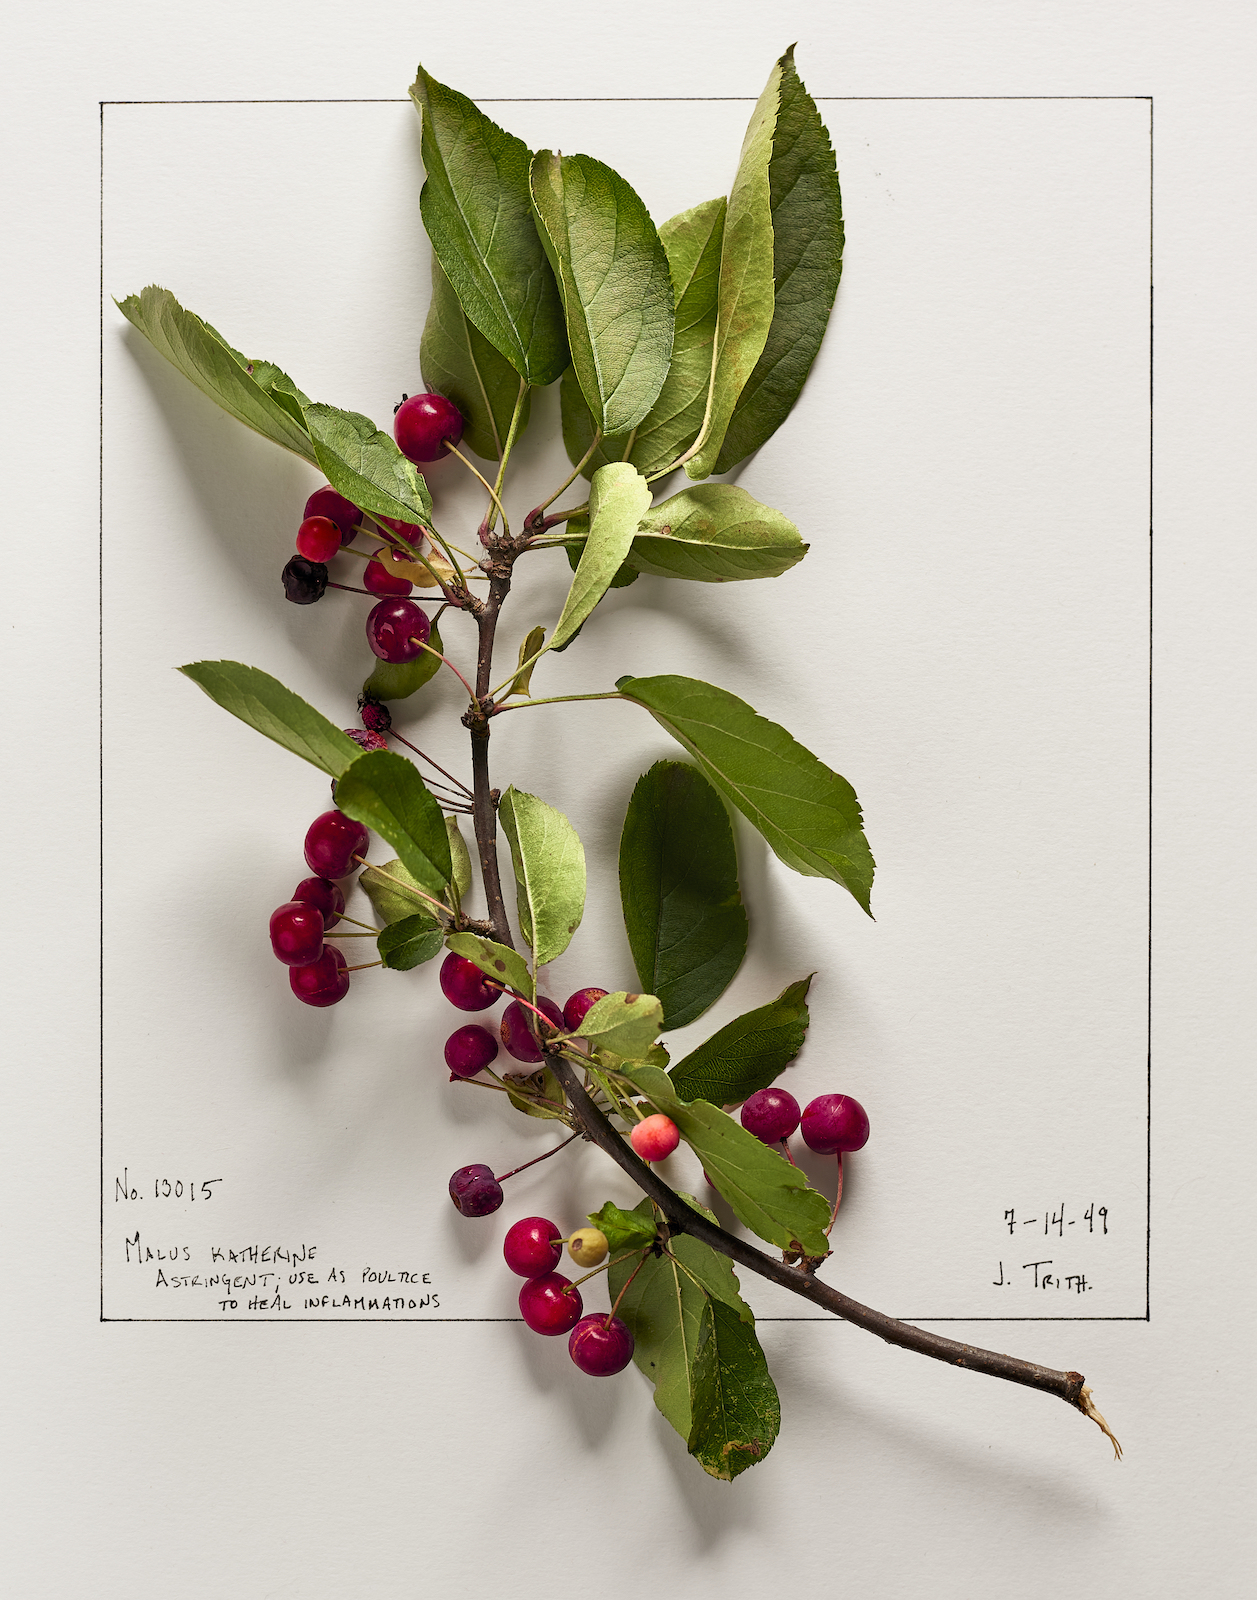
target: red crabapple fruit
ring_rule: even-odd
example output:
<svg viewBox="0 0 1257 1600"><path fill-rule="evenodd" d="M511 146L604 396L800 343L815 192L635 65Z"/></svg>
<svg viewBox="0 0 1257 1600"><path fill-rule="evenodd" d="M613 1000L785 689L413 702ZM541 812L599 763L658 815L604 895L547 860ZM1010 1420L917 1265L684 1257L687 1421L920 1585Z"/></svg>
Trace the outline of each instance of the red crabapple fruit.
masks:
<svg viewBox="0 0 1257 1600"><path fill-rule="evenodd" d="M654 1162L664 1159L676 1149L680 1141L679 1131L672 1119L657 1113L647 1117L633 1127L630 1136L631 1143L637 1155L647 1162Z"/></svg>

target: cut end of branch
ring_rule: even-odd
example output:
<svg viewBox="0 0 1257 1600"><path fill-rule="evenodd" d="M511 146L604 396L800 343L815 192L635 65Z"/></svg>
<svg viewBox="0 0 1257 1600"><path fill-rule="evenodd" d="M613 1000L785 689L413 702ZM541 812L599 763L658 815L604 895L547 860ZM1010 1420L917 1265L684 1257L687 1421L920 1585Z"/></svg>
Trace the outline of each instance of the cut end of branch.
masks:
<svg viewBox="0 0 1257 1600"><path fill-rule="evenodd" d="M1091 1390L1083 1384L1076 1404L1082 1413L1096 1424L1110 1441L1114 1449L1116 1460L1121 1460L1123 1453L1120 1443L1095 1405L1091 1397Z"/></svg>

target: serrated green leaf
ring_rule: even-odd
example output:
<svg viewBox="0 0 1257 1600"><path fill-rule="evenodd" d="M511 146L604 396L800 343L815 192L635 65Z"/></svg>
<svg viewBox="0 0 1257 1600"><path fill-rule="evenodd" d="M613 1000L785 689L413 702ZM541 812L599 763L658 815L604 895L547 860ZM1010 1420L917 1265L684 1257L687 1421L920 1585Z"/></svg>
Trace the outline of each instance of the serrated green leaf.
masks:
<svg viewBox="0 0 1257 1600"><path fill-rule="evenodd" d="M431 904L418 891L421 887L399 858L364 868L357 882L366 893L376 914L388 925L396 924L417 914L431 915ZM413 886L414 892L408 892L407 886Z"/></svg>
<svg viewBox="0 0 1257 1600"><path fill-rule="evenodd" d="M585 903L586 873L584 850L576 831L564 815L535 796L511 787L500 797L498 815L510 847L517 886L517 913L522 935L533 950L536 966L545 965L565 950L582 918Z"/></svg>
<svg viewBox="0 0 1257 1600"><path fill-rule="evenodd" d="M844 234L839 180L829 135L793 64L793 46L779 63L782 70L780 100L769 167L770 204L773 232L774 312L765 347L734 408L714 470L723 474L759 447L776 431L796 402L823 338L841 275Z"/></svg>
<svg viewBox="0 0 1257 1600"><path fill-rule="evenodd" d="M616 578L635 535L638 523L651 504L651 490L636 468L625 463L611 463L594 474L589 497L590 519L585 544L558 624L551 640L551 649L560 649L575 635Z"/></svg>
<svg viewBox="0 0 1257 1600"><path fill-rule="evenodd" d="M697 1353L702 1314L713 1294L750 1326L754 1319L739 1294L737 1282L730 1261L686 1234L672 1237L668 1254L647 1254L631 1284L620 1298L639 1263L633 1258L609 1267L608 1290L613 1303L619 1298L619 1314L635 1336L634 1363L655 1384L655 1404L683 1439L688 1440L692 1422L690 1395L694 1359ZM643 1200L634 1214L653 1218L652 1202Z"/></svg>
<svg viewBox="0 0 1257 1600"><path fill-rule="evenodd" d="M703 1310L691 1377L691 1425L686 1448L710 1476L729 1481L764 1458L775 1442L780 1426L780 1401L755 1331L720 1301L709 1299Z"/></svg>
<svg viewBox="0 0 1257 1600"><path fill-rule="evenodd" d="M673 1067L670 1075L677 1094L688 1101L701 1099L720 1106L740 1104L763 1087L768 1087L801 1051L810 1022L806 1000L812 976L788 986L775 1000L733 1020Z"/></svg>
<svg viewBox="0 0 1257 1600"><path fill-rule="evenodd" d="M436 898L442 896L452 872L449 842L441 809L412 764L393 752L380 750L360 755L337 781L336 804L342 811L372 829L393 846L417 883Z"/></svg>
<svg viewBox="0 0 1257 1600"><path fill-rule="evenodd" d="M501 984L527 995L533 992L532 978L526 963L514 950L482 936L467 932L449 934L446 940L446 948L473 962L489 977Z"/></svg>
<svg viewBox="0 0 1257 1600"><path fill-rule="evenodd" d="M548 1066L524 1078L508 1075L506 1079L508 1097L512 1105L526 1115L541 1119L563 1119L563 1112L560 1108L567 1104L561 1084ZM540 1103L535 1099L529 1097L529 1089L543 1100L554 1102L554 1106Z"/></svg>
<svg viewBox="0 0 1257 1600"><path fill-rule="evenodd" d="M312 442L292 397L300 393L279 369L268 362L253 363L267 382L249 373L249 364L208 324L180 304L169 290L151 285L117 303L121 312L170 363L224 410L256 432L314 464L316 458ZM284 380L279 393L270 392L279 379Z"/></svg>
<svg viewBox="0 0 1257 1600"><path fill-rule="evenodd" d="M609 436L628 431L642 421L655 403L667 375L673 343L673 294L667 259L647 209L630 185L608 166L585 155L565 156L544 150L533 158L530 176L532 201L542 243L559 285L573 369L596 424Z"/></svg>
<svg viewBox="0 0 1257 1600"><path fill-rule="evenodd" d="M318 463L332 487L362 509L378 517L390 517L415 525L429 522L432 502L424 480L393 440L364 415L321 404L311 404L304 410Z"/></svg>
<svg viewBox="0 0 1257 1600"><path fill-rule="evenodd" d="M607 995L595 1002L576 1031L576 1036L589 1039L594 1050L606 1051L619 1058L636 1062L643 1058L662 1029L663 1013L659 1000L653 995L630 994L621 991Z"/></svg>
<svg viewBox="0 0 1257 1600"><path fill-rule="evenodd" d="M636 784L627 812L619 852L620 889L626 932L642 989L658 997L663 1007L665 1029L681 1028L696 1019L725 991L745 956L749 928L738 885L736 853L730 821L718 793L696 769L680 762L657 762Z"/></svg>
<svg viewBox="0 0 1257 1600"><path fill-rule="evenodd" d="M420 67L409 93L422 118L422 154L427 177L420 196L421 215L436 255L471 323L530 385L545 386L555 381L569 362L563 312L558 290L534 222L529 187L530 153L524 143L491 121L465 96L437 81Z"/></svg>
<svg viewBox="0 0 1257 1600"><path fill-rule="evenodd" d="M377 658L372 673L364 683L362 692L371 698L383 701L403 699L414 693L434 677L442 664L436 655L424 651L410 661L394 664ZM433 651L444 653L444 648L437 627L433 624L428 641Z"/></svg>
<svg viewBox="0 0 1257 1600"><path fill-rule="evenodd" d="M755 108L744 139L739 166L729 198L722 243L718 303L709 393L699 449L684 466L691 479L705 478L714 470L734 406L764 350L774 311L773 242L769 169L779 101L782 67L777 62Z"/></svg>
<svg viewBox="0 0 1257 1600"><path fill-rule="evenodd" d="M462 835L457 816L446 815L445 823L451 854L451 882L460 901L467 895L472 885L472 867L468 847Z"/></svg>
<svg viewBox="0 0 1257 1600"><path fill-rule="evenodd" d="M807 551L796 526L781 513L759 502L739 486L701 483L685 490L645 512L632 543L628 559L641 572L702 582L727 582L779 576L800 561Z"/></svg>
<svg viewBox="0 0 1257 1600"><path fill-rule="evenodd" d="M669 1076L655 1067L631 1061L620 1069L642 1092L655 1109L671 1118L701 1161L705 1172L740 1220L758 1236L786 1250L799 1245L809 1256L824 1256L829 1251L825 1230L830 1218L830 1207L824 1196L810 1185L802 1171L750 1134L722 1110L702 1100L687 1102L680 1098Z"/></svg>
<svg viewBox="0 0 1257 1600"><path fill-rule="evenodd" d="M468 320L446 274L434 254L432 265L433 292L420 346L421 372L429 390L447 396L464 416L463 444L485 460L499 461L523 383L513 367ZM531 408L531 394L525 386L517 439L527 425Z"/></svg>
<svg viewBox="0 0 1257 1600"><path fill-rule="evenodd" d="M631 433L602 440L582 470L587 479L610 460L628 460L647 477L668 467L696 438L704 416L710 378L726 199L721 195L667 221L658 231L667 258L675 302L675 335L666 381L649 413ZM582 394L573 368L563 374L560 393L563 436L570 461L575 465L586 456L594 437L595 422Z"/></svg>
<svg viewBox="0 0 1257 1600"><path fill-rule="evenodd" d="M233 661L203 661L187 664L177 669L198 684L210 698L248 725L337 779L362 753L358 745L312 706L269 674L252 667Z"/></svg>
<svg viewBox="0 0 1257 1600"><path fill-rule="evenodd" d="M867 913L875 865L863 830L860 806L852 787L778 725L762 717L737 696L699 681L672 675L649 678L622 678L616 684L622 695L641 705L696 758L705 775L763 835L777 856L794 871L843 884Z"/></svg>
<svg viewBox="0 0 1257 1600"><path fill-rule="evenodd" d="M644 1214L639 1211L626 1212L609 1200L595 1213L588 1214L588 1221L601 1230L606 1238L612 1256L626 1250L646 1248L653 1244L658 1235L658 1225L649 1210Z"/></svg>
<svg viewBox="0 0 1257 1600"><path fill-rule="evenodd" d="M443 947L444 931L433 917L418 912L388 925L377 937L377 947L385 969L407 971L432 959Z"/></svg>

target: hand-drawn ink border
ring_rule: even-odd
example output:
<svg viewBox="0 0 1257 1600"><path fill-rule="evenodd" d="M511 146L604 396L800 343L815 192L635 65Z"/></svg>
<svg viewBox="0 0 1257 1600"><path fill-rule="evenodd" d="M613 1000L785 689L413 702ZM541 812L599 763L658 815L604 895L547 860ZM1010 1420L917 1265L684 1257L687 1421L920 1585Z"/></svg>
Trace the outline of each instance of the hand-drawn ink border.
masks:
<svg viewBox="0 0 1257 1600"><path fill-rule="evenodd" d="M815 96L818 103L899 102L1019 102L1138 101L1148 105L1149 192L1148 197L1148 756L1147 966L1146 973L1145 1311L1141 1314L1122 1316L936 1317L907 1315L898 1320L921 1323L1151 1322L1152 1026L1154 752L1154 542L1155 446L1154 375L1155 328L1154 289L1155 268L1154 97L1150 95L1003 95ZM301 98L156 99L100 101L99 201L100 213L99 425L98 702L99 709L100 975L101 1002L99 1051L100 1165L99 1321L104 1322L214 1323L251 1325L260 1322L318 1324L473 1323L520 1322L519 1318L476 1317L195 1317L135 1318L107 1317L104 1310L105 1160L104 1088L104 753L103 478L105 290L104 273L105 209L105 112L110 106L408 104L402 97ZM528 103L754 103L755 96L630 96L546 97L498 97L480 102L486 105ZM836 1316L758 1317L761 1322L838 1322Z"/></svg>

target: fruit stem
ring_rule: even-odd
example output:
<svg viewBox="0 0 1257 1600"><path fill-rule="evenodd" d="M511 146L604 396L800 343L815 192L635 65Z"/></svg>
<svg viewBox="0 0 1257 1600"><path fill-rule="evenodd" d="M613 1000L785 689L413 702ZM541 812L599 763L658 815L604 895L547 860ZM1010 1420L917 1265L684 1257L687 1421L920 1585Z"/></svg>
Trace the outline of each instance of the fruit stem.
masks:
<svg viewBox="0 0 1257 1600"><path fill-rule="evenodd" d="M428 902L447 916L453 916L451 908L445 903L412 884L407 883L377 864L368 862L362 855L355 855L352 859L360 864L365 868L369 868L401 889Z"/></svg>
<svg viewBox="0 0 1257 1600"><path fill-rule="evenodd" d="M588 1280L607 1271L612 1267L630 1258L635 1252L629 1251L614 1260L609 1259L597 1267L588 1272L581 1277L571 1282L562 1292L566 1294Z"/></svg>
<svg viewBox="0 0 1257 1600"><path fill-rule="evenodd" d="M819 1280L814 1274L778 1261L709 1220L691 1207L641 1160L593 1103L572 1067L561 1056L551 1055L550 1063L586 1136L614 1160L660 1208L673 1232L684 1232L755 1273L896 1346L951 1364L1054 1394L1095 1421L1083 1375L1074 1371L1061 1371L956 1341L901 1321L865 1306Z"/></svg>
<svg viewBox="0 0 1257 1600"><path fill-rule="evenodd" d="M421 649L427 653L434 656L454 673L467 691L470 699L474 702L475 698L474 691L468 681L454 664L443 654L419 639L412 637L411 642L419 644Z"/></svg>
<svg viewBox="0 0 1257 1600"><path fill-rule="evenodd" d="M570 474L549 497L533 509L525 520L525 532L530 534L538 531L547 509L576 479L595 452L602 440L602 430L596 427L590 446Z"/></svg>
<svg viewBox="0 0 1257 1600"><path fill-rule="evenodd" d="M505 1173L497 1176L496 1180L499 1184L529 1167L549 1158L556 1154L576 1139L583 1137L583 1130L579 1129L558 1145L538 1156Z"/></svg>
<svg viewBox="0 0 1257 1600"><path fill-rule="evenodd" d="M620 1290L609 1312L605 1325L606 1330L609 1331L611 1322L615 1317L626 1292L639 1272L641 1271L650 1252L649 1250L643 1250L641 1259Z"/></svg>
<svg viewBox="0 0 1257 1600"><path fill-rule="evenodd" d="M378 937L378 932L337 933L331 932L325 932L324 939L372 938Z"/></svg>
<svg viewBox="0 0 1257 1600"><path fill-rule="evenodd" d="M509 537L509 525L503 505L496 490L467 457L446 439L444 446L447 452L459 459L462 463L482 484L490 496L495 510L501 514L504 534Z"/></svg>
<svg viewBox="0 0 1257 1600"><path fill-rule="evenodd" d="M346 966L345 971L352 972L362 970L383 965L383 960L376 961L353 966Z"/></svg>
<svg viewBox="0 0 1257 1600"><path fill-rule="evenodd" d="M517 436L529 385L525 379L521 378L519 391L508 430L507 438L504 445L499 442L499 466L494 489L494 503L491 507L484 526L486 532L492 532L496 521L498 498L501 493L507 467ZM496 420L493 424L496 442ZM492 420L492 408L490 414Z"/></svg>
<svg viewBox="0 0 1257 1600"><path fill-rule="evenodd" d="M830 1234L835 1223L843 1192L844 1167L843 1158L843 1152L839 1151L837 1155L838 1177L836 1194L829 1224L825 1230L826 1236Z"/></svg>
<svg viewBox="0 0 1257 1600"><path fill-rule="evenodd" d="M353 924L354 926L368 930L373 936L377 935L381 930L370 925L353 918L342 912L339 919Z"/></svg>
<svg viewBox="0 0 1257 1600"><path fill-rule="evenodd" d="M424 752L393 729L390 729L390 735L411 750L436 770L440 772L470 799L473 795L473 791L464 783L448 772ZM445 787L443 784L435 787Z"/></svg>

